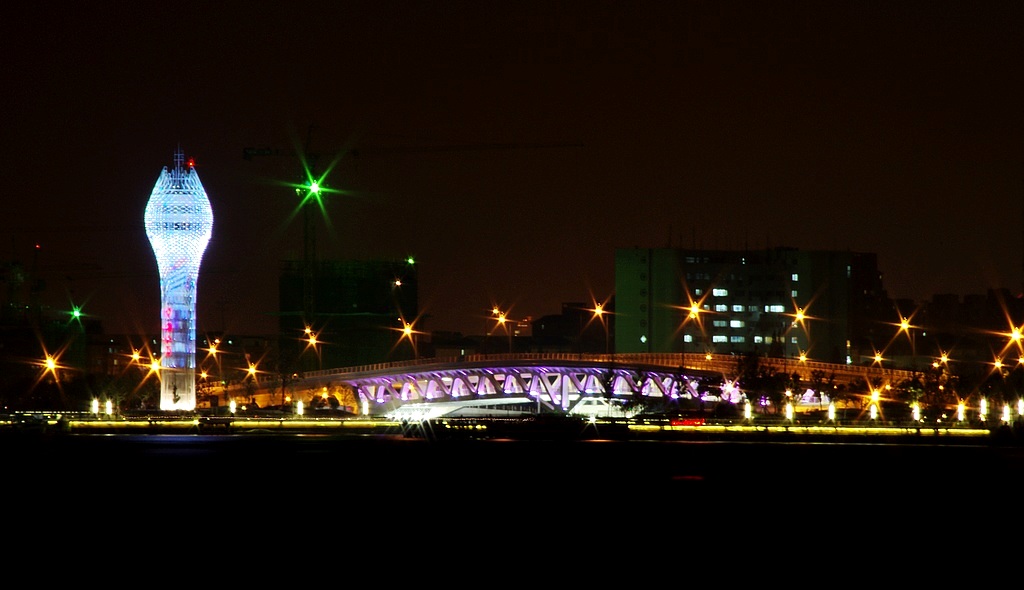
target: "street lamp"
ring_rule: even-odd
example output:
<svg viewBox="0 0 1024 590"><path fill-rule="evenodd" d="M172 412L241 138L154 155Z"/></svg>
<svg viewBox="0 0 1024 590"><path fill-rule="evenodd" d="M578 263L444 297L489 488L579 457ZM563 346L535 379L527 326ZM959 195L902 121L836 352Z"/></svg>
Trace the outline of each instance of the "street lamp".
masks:
<svg viewBox="0 0 1024 590"><path fill-rule="evenodd" d="M305 325L304 332L306 340L306 350L312 348L318 360L318 369L322 370L322 355L321 348L318 348L318 344L323 344L318 339L318 334L312 330L311 326Z"/></svg>
<svg viewBox="0 0 1024 590"><path fill-rule="evenodd" d="M807 316L804 308L796 306L794 301L795 310L793 314L789 314L793 319L785 329L783 335L783 354L785 363L788 367L789 346L792 340L796 340L798 354L800 352L802 343L799 336L793 336L789 333L796 327L803 332L804 340L803 344L809 344L810 336L806 325L806 321L811 318Z"/></svg>
<svg viewBox="0 0 1024 590"><path fill-rule="evenodd" d="M599 303L595 302L595 306L593 310L594 318L599 320L603 326L605 338L605 354L609 354L609 326L605 317L604 303Z"/></svg>
<svg viewBox="0 0 1024 590"><path fill-rule="evenodd" d="M507 311L502 311L497 305L493 305L491 312L491 318L496 322L493 329L488 328L485 335L489 336L500 327L503 327L508 337L508 351L510 355L513 351L512 332L512 327L508 324L513 321L509 316Z"/></svg>
<svg viewBox="0 0 1024 590"><path fill-rule="evenodd" d="M220 339L218 338L209 344L209 353L213 358L217 368L216 379L219 383L223 381L223 374L221 358L218 354L219 352Z"/></svg>
<svg viewBox="0 0 1024 590"><path fill-rule="evenodd" d="M512 343L512 333L510 328L507 323L512 321L508 319L505 312L499 311L497 317L497 321L499 325L503 326L506 333L508 337L509 348L508 349L509 354L511 354L513 350Z"/></svg>
<svg viewBox="0 0 1024 590"><path fill-rule="evenodd" d="M681 328L683 331L683 356L685 365L687 337L693 342L695 342L693 335L686 333L685 328L687 324L693 322L703 337L703 327L701 319L701 302L690 299L690 306L681 308L686 314L683 320Z"/></svg>
<svg viewBox="0 0 1024 590"><path fill-rule="evenodd" d="M401 329L401 335L400 339L408 339L412 347L414 354L414 360L418 360L418 349L416 339L417 332L414 329L413 323L401 319L403 326Z"/></svg>
<svg viewBox="0 0 1024 590"><path fill-rule="evenodd" d="M913 327L910 322L910 318L901 315L901 320L899 326L901 331L907 333L911 343L912 359L912 369L916 369L916 348L915 335L913 331Z"/></svg>
<svg viewBox="0 0 1024 590"><path fill-rule="evenodd" d="M1021 341L1024 336L1020 327L1014 326L1009 335L1010 342L1015 343L1018 349L1018 351L1022 350Z"/></svg>

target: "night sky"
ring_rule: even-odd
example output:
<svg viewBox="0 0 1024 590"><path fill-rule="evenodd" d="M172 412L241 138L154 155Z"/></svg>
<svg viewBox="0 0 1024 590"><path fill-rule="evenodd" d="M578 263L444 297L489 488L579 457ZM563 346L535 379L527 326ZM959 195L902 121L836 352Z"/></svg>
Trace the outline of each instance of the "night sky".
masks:
<svg viewBox="0 0 1024 590"><path fill-rule="evenodd" d="M153 185L179 146L194 160L215 212L214 233L201 267L198 330L264 335L276 332L278 261L302 258L302 221L291 184L303 174L300 160L289 155L243 160L244 147L313 152L331 190L317 233L317 257L328 259L416 258L420 265L420 303L430 329L481 333L495 303L517 318L561 313L562 302L605 300L614 292L614 249L636 247L761 248L772 246L876 252L889 296L923 301L936 293L982 293L993 286L1021 291L1024 248L1023 2L840 2L449 2L153 3L17 4L0 22L3 69L3 252L0 260L20 260L46 279L48 302L57 307L79 304L111 333L158 333L159 283L142 216Z"/></svg>

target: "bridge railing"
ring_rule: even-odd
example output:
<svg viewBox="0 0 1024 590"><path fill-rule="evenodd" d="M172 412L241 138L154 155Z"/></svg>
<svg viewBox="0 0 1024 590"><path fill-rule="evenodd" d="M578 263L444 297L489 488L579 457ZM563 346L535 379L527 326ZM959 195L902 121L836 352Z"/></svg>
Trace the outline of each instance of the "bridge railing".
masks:
<svg viewBox="0 0 1024 590"><path fill-rule="evenodd" d="M555 352L557 353L521 353L481 354L428 358L320 370L304 373L303 378L315 378L358 373L387 372L417 367L461 363L503 364L521 362L604 362L686 368L719 372L727 376L734 376L739 358L731 355L713 355L709 360L704 353L616 353L604 354ZM796 372L804 379L809 379L812 372L816 370L823 371L827 376L834 374L841 379L859 376L867 378L882 377L892 382L910 379L915 373L911 371L873 366L851 365L768 357L760 361L786 373Z"/></svg>
<svg viewBox="0 0 1024 590"><path fill-rule="evenodd" d="M313 378L356 373L383 372L421 366L429 366L460 363L501 364L520 362L614 362L668 366L679 366L688 364L681 353L650 353L604 354L554 352L556 353L516 353L482 354L427 358L312 371L303 373L305 378Z"/></svg>
<svg viewBox="0 0 1024 590"><path fill-rule="evenodd" d="M539 353L517 353L481 354L427 358L335 368L306 372L300 376L300 380L314 382L334 377L341 378L358 376L416 372L416 367L451 368L461 365L491 366L512 365L523 363L545 363L570 365L574 363L605 363L637 366L680 367L693 371L719 374L727 380L737 377L739 357L724 354L714 355L709 359L702 353L624 353L604 354L553 352ZM871 381L878 379L894 384L912 378L914 372L873 366L850 365L777 358L762 358L761 362L787 374L797 373L802 381L810 381L814 370L823 371L827 380L834 376L839 383L859 377ZM226 395L244 390L243 383L223 389ZM261 385L259 389L267 390L276 388L281 385L272 381Z"/></svg>

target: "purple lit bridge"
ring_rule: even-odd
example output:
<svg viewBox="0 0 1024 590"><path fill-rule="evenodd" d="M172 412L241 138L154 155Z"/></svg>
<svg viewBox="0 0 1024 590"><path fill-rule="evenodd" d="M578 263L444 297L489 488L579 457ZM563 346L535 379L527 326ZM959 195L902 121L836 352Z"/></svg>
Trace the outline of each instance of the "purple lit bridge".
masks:
<svg viewBox="0 0 1024 590"><path fill-rule="evenodd" d="M675 398L700 397L741 401L742 393L735 385L738 358L732 356L676 353L623 354L526 353L438 358L307 372L302 378L301 388L317 392L323 387L343 385L351 388L359 398L359 414L415 419L426 419L439 416L524 415L542 409L593 416L624 416L621 403L639 396ZM913 372L883 368L776 359L766 359L776 370L800 375L801 381L809 381L813 370L822 370L827 378L834 375L836 383L846 383L861 376L869 383L895 383L912 377Z"/></svg>

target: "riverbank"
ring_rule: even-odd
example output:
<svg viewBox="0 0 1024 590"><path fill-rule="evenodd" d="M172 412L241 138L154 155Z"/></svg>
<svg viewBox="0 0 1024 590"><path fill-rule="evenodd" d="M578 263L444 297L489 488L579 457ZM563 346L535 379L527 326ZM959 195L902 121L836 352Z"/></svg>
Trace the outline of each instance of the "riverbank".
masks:
<svg viewBox="0 0 1024 590"><path fill-rule="evenodd" d="M934 425L913 424L899 425L818 423L813 424L779 421L749 421L693 424L654 423L625 420L589 420L571 417L553 416L516 419L494 418L444 418L415 422L370 418L311 418L295 417L156 415L141 417L52 416L18 415L0 420L0 434L57 436L71 434L179 434L260 434L395 435L432 440L474 439L573 440L687 440L829 442L888 442L905 444L982 445L1024 445L1024 434L1019 424L1001 424L992 428L966 424Z"/></svg>

